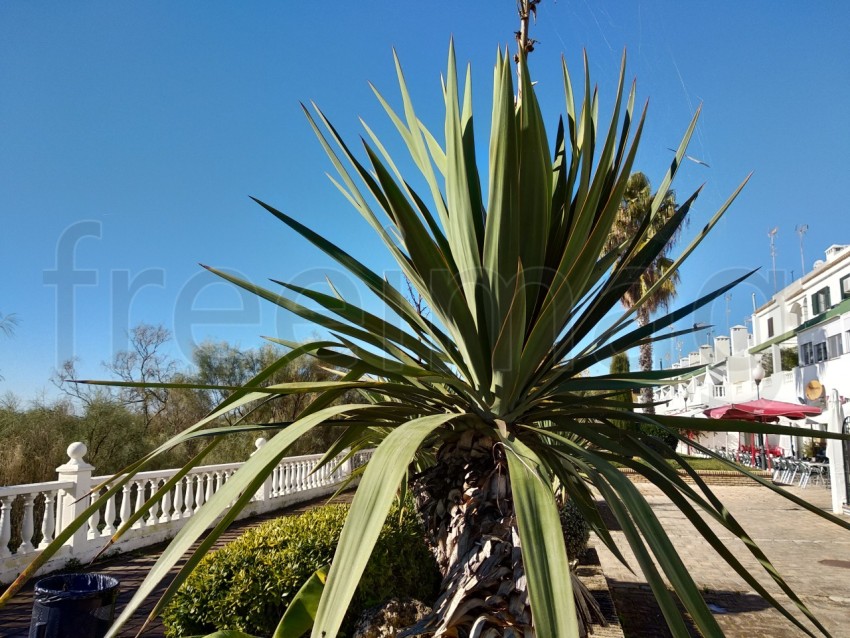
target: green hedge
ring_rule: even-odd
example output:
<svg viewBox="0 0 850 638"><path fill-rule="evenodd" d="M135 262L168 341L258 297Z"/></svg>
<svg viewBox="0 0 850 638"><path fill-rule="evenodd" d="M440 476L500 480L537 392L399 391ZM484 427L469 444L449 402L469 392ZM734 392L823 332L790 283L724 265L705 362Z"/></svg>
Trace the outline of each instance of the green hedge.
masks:
<svg viewBox="0 0 850 638"><path fill-rule="evenodd" d="M221 629L236 629L256 635L271 635L293 596L316 569L331 562L349 507L345 505L330 505L311 510L298 516L283 517L252 528L230 544L206 556L179 590L162 615L169 638L202 634ZM407 596L431 603L437 595L440 579L436 564L425 544L423 529L410 507L400 510L394 507L387 519L349 611L346 625L350 626L364 609L393 596Z"/></svg>

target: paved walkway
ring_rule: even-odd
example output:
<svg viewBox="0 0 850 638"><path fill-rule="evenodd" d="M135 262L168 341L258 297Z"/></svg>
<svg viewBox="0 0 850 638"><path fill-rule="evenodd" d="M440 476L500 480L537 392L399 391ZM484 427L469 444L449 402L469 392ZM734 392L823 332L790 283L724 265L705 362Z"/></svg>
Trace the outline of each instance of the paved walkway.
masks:
<svg viewBox="0 0 850 638"><path fill-rule="evenodd" d="M116 612L116 616L129 601L167 544L161 544L122 556L96 563L91 569L117 578L121 583ZM34 582L0 611L0 638L26 638L29 634L29 629L32 606L32 589ZM264 521L282 516L299 514L318 505L326 503L327 499L323 497L248 520L238 522L225 532L215 545L217 547L233 540L247 529ZM154 595L150 596L131 621L126 624L120 636L136 636L155 603L184 562L182 561L171 571L171 578L162 582ZM160 638L164 636L164 628L158 618L142 635L146 638ZM335 502L350 502L353 492L347 492L339 497Z"/></svg>
<svg viewBox="0 0 850 638"><path fill-rule="evenodd" d="M850 637L850 531L824 520L765 489L757 487L713 487L715 493L763 550L792 588L835 638ZM805 635L771 607L725 564L678 510L656 487L639 483L638 488L645 495L683 559L692 576L703 592L725 634L737 638L784 638ZM629 571L601 544L597 542L596 547L625 631L626 638L662 638L670 635L644 578ZM712 521L713 530L753 574L763 570L741 542ZM826 510L830 508L829 491L814 485L808 489L788 488L792 492ZM622 533L614 532L614 538L629 562L638 569ZM771 593L780 592L768 577L758 577ZM793 604L786 597L776 596L792 608Z"/></svg>

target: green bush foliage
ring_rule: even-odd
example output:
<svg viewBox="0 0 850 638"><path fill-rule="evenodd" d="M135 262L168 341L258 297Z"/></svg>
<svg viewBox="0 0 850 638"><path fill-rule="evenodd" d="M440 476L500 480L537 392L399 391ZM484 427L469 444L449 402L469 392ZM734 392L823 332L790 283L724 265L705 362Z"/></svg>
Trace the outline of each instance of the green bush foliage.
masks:
<svg viewBox="0 0 850 638"><path fill-rule="evenodd" d="M590 535L590 528L586 520L579 509L575 504L573 500L566 500L564 504L559 511L562 529L566 545L567 554L570 560L581 559L586 551Z"/></svg>
<svg viewBox="0 0 850 638"><path fill-rule="evenodd" d="M162 615L168 637L202 634L221 629L235 629L257 635L271 635L292 598L316 569L331 562L349 507L345 505L327 505L296 516L282 517L253 528L225 547L206 556L176 594ZM423 529L410 506L400 509L392 508L349 611L346 625L353 624L363 610L394 596L409 596L430 604L436 597L440 580L436 564L425 544Z"/></svg>

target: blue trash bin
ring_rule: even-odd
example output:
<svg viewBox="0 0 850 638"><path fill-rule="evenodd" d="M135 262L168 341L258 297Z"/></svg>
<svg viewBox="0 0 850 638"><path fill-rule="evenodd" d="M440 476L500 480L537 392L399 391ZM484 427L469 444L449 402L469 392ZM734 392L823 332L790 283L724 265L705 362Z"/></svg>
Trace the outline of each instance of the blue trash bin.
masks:
<svg viewBox="0 0 850 638"><path fill-rule="evenodd" d="M38 581L35 586L34 601L29 638L103 638L113 621L119 585L119 581L112 577L95 573L87 574L78 573L51 576Z"/></svg>

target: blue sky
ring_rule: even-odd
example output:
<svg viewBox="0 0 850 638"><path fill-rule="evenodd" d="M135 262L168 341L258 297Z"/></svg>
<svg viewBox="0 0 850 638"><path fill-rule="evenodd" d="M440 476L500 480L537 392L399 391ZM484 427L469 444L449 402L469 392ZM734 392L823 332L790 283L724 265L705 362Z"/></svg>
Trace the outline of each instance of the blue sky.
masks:
<svg viewBox="0 0 850 638"><path fill-rule="evenodd" d="M298 102L316 100L348 139L357 141L360 115L387 140L393 133L369 89L370 80L397 104L391 49L396 46L421 116L439 131L439 78L444 69L449 38L454 36L460 62L472 62L480 138L486 140L492 66L497 46L511 44L516 24L514 1L458 3L370 2L290 3L165 2L117 3L3 2L0 6L0 261L0 313L15 313L20 321L13 339L0 339L0 394L11 391L27 400L50 388L47 378L65 357L78 356L83 376L102 377L100 364L126 345L126 329L140 322L163 324L175 334L171 355L186 360L194 343L213 337L253 347L264 333L303 339L313 330L302 322L239 294L200 269L199 262L227 268L260 282L269 277L318 286L334 265L248 199L252 194L296 216L380 270L393 267L369 229L323 176L331 168L302 115ZM750 170L755 177L713 234L683 269L680 299L690 299L752 267L764 267L758 276L732 293L728 322L725 299L698 317L724 332L752 310L752 293L760 304L773 292L768 231L778 226L776 263L780 280L801 276L798 224L810 225L804 241L806 268L832 243L850 243L846 201L847 104L850 100L850 7L846 2L784 3L780 11L774 2L636 2L544 0L531 35L540 41L530 61L547 121L553 129L563 106L560 55L579 78L584 48L605 110L610 103L623 47L629 52L628 77L637 77L639 101L650 98L649 118L637 164L657 184L694 110L702 102L704 115L688 152L711 166L688 162L675 186L680 200L706 181L686 237L695 233ZM353 283L335 277L344 293L362 295ZM657 358L671 351L661 345ZM685 353L698 343L683 343Z"/></svg>

